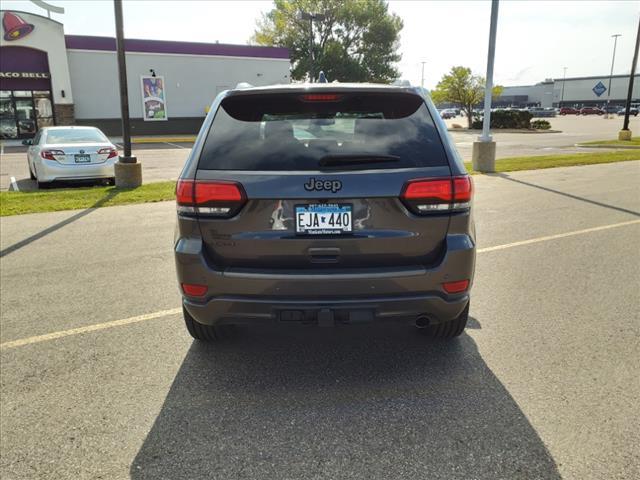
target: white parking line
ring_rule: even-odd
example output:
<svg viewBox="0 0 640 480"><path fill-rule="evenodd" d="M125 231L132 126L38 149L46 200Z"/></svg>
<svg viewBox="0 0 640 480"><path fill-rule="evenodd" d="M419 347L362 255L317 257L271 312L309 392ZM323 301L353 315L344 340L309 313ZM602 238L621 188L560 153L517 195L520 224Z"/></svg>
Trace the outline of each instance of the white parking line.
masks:
<svg viewBox="0 0 640 480"><path fill-rule="evenodd" d="M13 176L11 176L10 179L11 184L14 191L19 191L18 184L17 186L16 178Z"/></svg>
<svg viewBox="0 0 640 480"><path fill-rule="evenodd" d="M0 344L0 350L5 350L80 334L102 330L114 327L128 325L177 314L181 312L182 308L174 308L128 318L91 325L57 332L10 341ZM596 227L542 237L490 247L478 249L476 253L484 253L559 239L579 235L605 230L617 228L640 223L640 220L632 220L630 221Z"/></svg>
<svg viewBox="0 0 640 480"><path fill-rule="evenodd" d="M569 232L526 240L490 247L482 248L477 250L477 253L483 253L506 249L509 248L537 243L573 236L610 229L640 223L640 220L632 220L630 221L613 224L590 228Z"/></svg>

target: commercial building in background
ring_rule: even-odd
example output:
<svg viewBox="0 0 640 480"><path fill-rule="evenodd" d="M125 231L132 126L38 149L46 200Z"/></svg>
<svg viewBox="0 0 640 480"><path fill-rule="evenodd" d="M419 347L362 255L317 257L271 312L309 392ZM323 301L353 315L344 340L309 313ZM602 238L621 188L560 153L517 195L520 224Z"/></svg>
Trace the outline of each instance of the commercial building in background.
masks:
<svg viewBox="0 0 640 480"><path fill-rule="evenodd" d="M79 124L97 126L110 135L120 135L120 109L115 38L71 35L65 35L62 24L49 18L27 12L1 11L2 29L0 36L0 138L31 138L42 126ZM290 82L290 64L288 48L129 39L125 43L131 123L133 135L197 133L209 106L217 94L244 81L258 86Z"/></svg>
<svg viewBox="0 0 640 480"><path fill-rule="evenodd" d="M611 79L610 99L608 89L609 85L609 75L604 76L578 77L562 79L548 79L535 85L521 86L506 86L500 96L492 103L496 106L507 106L524 107L528 106L551 107L574 106L578 107L587 106L604 106L609 98L610 104L623 106L625 104L628 90L629 75L614 75ZM640 75L635 75L632 99L633 103L640 102Z"/></svg>

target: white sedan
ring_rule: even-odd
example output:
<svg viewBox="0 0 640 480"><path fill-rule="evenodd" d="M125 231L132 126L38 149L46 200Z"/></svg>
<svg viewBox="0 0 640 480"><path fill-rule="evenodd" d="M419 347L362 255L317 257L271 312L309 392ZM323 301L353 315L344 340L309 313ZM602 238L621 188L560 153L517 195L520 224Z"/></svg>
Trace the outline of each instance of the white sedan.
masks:
<svg viewBox="0 0 640 480"><path fill-rule="evenodd" d="M36 180L39 188L47 187L52 181L60 180L104 179L114 183L114 164L118 158L118 151L101 130L94 127L76 126L58 126L56 127L46 127L39 130L34 139L22 143L29 145L27 156L31 178Z"/></svg>

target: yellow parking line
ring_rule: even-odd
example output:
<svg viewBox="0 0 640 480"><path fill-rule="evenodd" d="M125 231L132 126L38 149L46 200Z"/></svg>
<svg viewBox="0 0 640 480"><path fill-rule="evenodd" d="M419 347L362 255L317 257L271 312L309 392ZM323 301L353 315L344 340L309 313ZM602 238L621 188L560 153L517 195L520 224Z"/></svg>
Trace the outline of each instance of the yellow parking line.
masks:
<svg viewBox="0 0 640 480"><path fill-rule="evenodd" d="M132 324L176 314L181 312L182 308L174 308L114 321L107 322L36 336L11 341L0 344L0 350L5 350L80 334L102 330L110 328ZM478 249L476 253L484 253L553 240L579 235L636 224L640 223L640 219L628 221L553 235L546 236L500 245Z"/></svg>
<svg viewBox="0 0 640 480"><path fill-rule="evenodd" d="M196 136L167 136L163 137L158 135L157 137L133 137L130 142L135 144L150 143L169 143L167 142L181 143L185 142L187 143L191 143L195 142Z"/></svg>
<svg viewBox="0 0 640 480"><path fill-rule="evenodd" d="M60 331L42 335L25 338L7 342L0 344L0 350L9 349L57 339L69 336L92 332L120 326L128 325L175 314L182 312L182 308L174 308L128 318L91 325L67 330Z"/></svg>

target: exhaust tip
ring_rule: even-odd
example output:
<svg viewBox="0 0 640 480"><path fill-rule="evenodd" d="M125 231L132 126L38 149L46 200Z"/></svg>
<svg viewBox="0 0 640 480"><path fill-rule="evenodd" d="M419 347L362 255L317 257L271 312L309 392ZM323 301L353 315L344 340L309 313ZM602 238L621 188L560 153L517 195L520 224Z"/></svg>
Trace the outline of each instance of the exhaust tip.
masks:
<svg viewBox="0 0 640 480"><path fill-rule="evenodd" d="M429 318L427 316L421 315L416 318L415 322L415 326L420 329L421 329L425 328L429 326L431 322Z"/></svg>

